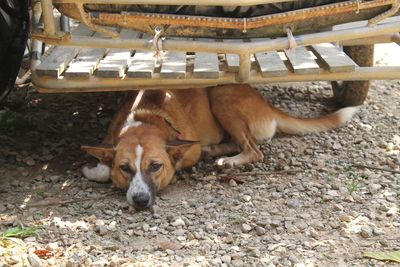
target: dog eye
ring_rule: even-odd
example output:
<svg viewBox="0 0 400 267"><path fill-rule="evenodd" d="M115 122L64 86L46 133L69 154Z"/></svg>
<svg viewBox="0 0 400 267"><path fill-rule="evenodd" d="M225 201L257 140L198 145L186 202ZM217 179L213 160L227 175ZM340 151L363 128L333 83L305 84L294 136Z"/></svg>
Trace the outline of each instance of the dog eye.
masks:
<svg viewBox="0 0 400 267"><path fill-rule="evenodd" d="M150 172L156 172L161 169L162 165L162 163L156 162L152 162L150 165L149 170L150 168Z"/></svg>
<svg viewBox="0 0 400 267"><path fill-rule="evenodd" d="M129 164L122 164L121 166L120 164L120 169L125 172L129 173L133 172L132 171L130 167Z"/></svg>

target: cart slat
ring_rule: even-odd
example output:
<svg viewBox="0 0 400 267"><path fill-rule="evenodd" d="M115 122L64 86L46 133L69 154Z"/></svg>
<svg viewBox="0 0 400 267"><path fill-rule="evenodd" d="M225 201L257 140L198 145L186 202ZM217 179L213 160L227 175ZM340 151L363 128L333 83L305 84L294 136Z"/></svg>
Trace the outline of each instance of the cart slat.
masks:
<svg viewBox="0 0 400 267"><path fill-rule="evenodd" d="M153 77L155 66L154 52L144 51L137 51L134 56L130 65L127 72L127 77L134 78L149 78Z"/></svg>
<svg viewBox="0 0 400 267"><path fill-rule="evenodd" d="M314 58L313 54L304 47L296 47L296 48L290 51L285 51L286 56L291 64L295 73L301 74L320 73L321 70L319 66L316 62Z"/></svg>
<svg viewBox="0 0 400 267"><path fill-rule="evenodd" d="M104 59L100 61L97 72L97 76L104 77L122 77L125 73L126 68L131 61L132 50L122 49L110 49L110 50ZM122 29L120 33L120 38L123 39L137 38L140 33L135 31L126 29Z"/></svg>
<svg viewBox="0 0 400 267"><path fill-rule="evenodd" d="M257 62L260 68L261 74L264 77L288 76L288 70L286 66L277 52L273 51L272 52L262 53L256 53L255 56Z"/></svg>
<svg viewBox="0 0 400 267"><path fill-rule="evenodd" d="M80 49L76 47L58 46L52 50L50 55L42 61L36 69L38 75L46 76L50 76L58 78L68 66L71 61L73 60L80 50ZM81 23L79 26L72 31L72 35L87 36L92 36L94 32L87 27L86 25Z"/></svg>
<svg viewBox="0 0 400 267"><path fill-rule="evenodd" d="M160 77L165 78L174 78L181 79L186 77L186 52L166 52L163 57L163 59L161 65Z"/></svg>
<svg viewBox="0 0 400 267"><path fill-rule="evenodd" d="M238 72L239 70L240 64L239 55L235 54L231 54L227 53L229 54L225 54L225 58L227 67L227 70L230 72ZM233 42L236 40L224 39L223 39L223 42L228 42L226 43Z"/></svg>
<svg viewBox="0 0 400 267"><path fill-rule="evenodd" d="M219 76L219 65L218 54L214 53L199 52L195 54L193 74L195 78L218 78Z"/></svg>
<svg viewBox="0 0 400 267"><path fill-rule="evenodd" d="M76 58L73 60L64 74L67 77L84 77L88 78L93 74L98 65L100 61L104 56L107 52L108 49L104 48L83 48L78 54ZM94 35L94 37L101 35L100 33L96 32Z"/></svg>
<svg viewBox="0 0 400 267"><path fill-rule="evenodd" d="M336 46L330 43L322 43L324 44L313 45L312 48L315 55L327 65L329 71L333 72L337 72L354 71L356 66L355 62Z"/></svg>

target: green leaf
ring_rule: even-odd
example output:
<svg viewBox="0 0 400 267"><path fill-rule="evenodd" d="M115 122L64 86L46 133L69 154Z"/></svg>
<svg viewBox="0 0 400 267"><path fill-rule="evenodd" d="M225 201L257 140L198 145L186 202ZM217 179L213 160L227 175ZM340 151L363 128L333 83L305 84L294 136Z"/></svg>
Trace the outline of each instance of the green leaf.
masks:
<svg viewBox="0 0 400 267"><path fill-rule="evenodd" d="M392 251L380 252L364 252L364 256L367 257L379 260L386 261L390 261L399 262L400 264L400 250L396 251Z"/></svg>
<svg viewBox="0 0 400 267"><path fill-rule="evenodd" d="M30 227L14 227L9 229L5 231L0 233L0 237L8 238L12 237L19 238L24 238L30 236L35 235L38 229L38 227L32 226Z"/></svg>

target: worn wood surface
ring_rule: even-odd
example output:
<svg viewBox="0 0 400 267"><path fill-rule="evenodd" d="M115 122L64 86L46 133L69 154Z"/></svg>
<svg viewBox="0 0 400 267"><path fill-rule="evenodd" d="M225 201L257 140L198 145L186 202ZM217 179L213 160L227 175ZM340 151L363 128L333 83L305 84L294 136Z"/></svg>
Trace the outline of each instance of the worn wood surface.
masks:
<svg viewBox="0 0 400 267"><path fill-rule="evenodd" d="M96 75L102 77L122 77L125 73L126 68L130 64L131 60L131 56L133 51L128 49L110 49L105 58L100 61ZM139 35L139 33L133 30L123 29L120 33L120 38L122 39L137 38Z"/></svg>
<svg viewBox="0 0 400 267"><path fill-rule="evenodd" d="M73 60L80 50L81 49L77 47L61 46L56 46L51 52L48 57L47 57L38 65L36 69L36 73L41 76L46 76L59 77L64 71L68 67L69 63ZM73 35L86 36L93 36L93 31L88 28L82 22L78 27L71 31Z"/></svg>
<svg viewBox="0 0 400 267"><path fill-rule="evenodd" d="M160 77L165 78L169 78L182 79L186 77L186 52L166 52L163 57L163 59L161 65Z"/></svg>
<svg viewBox="0 0 400 267"><path fill-rule="evenodd" d="M354 71L356 66L355 62L336 46L330 43L322 43L324 44L312 45L312 49L317 57L326 64L327 68L332 72Z"/></svg>
<svg viewBox="0 0 400 267"><path fill-rule="evenodd" d="M127 77L136 78L149 78L153 77L153 75L155 67L155 59L154 54L153 52L145 51L136 51L136 52L128 69L127 73Z"/></svg>
<svg viewBox="0 0 400 267"><path fill-rule="evenodd" d="M194 63L194 68L193 73L194 77L199 78L218 78L219 76L219 66L218 53L213 53L199 52L195 54Z"/></svg>
<svg viewBox="0 0 400 267"><path fill-rule="evenodd" d="M263 53L256 53L255 56L257 62L259 66L261 74L264 78L265 77L288 76L288 70L278 53L274 51L271 52Z"/></svg>
<svg viewBox="0 0 400 267"><path fill-rule="evenodd" d="M286 56L290 62L292 66L295 73L299 74L303 74L320 73L321 70L319 66L316 62L314 57L312 53L311 53L304 47L297 47L294 49L289 51L285 51Z"/></svg>

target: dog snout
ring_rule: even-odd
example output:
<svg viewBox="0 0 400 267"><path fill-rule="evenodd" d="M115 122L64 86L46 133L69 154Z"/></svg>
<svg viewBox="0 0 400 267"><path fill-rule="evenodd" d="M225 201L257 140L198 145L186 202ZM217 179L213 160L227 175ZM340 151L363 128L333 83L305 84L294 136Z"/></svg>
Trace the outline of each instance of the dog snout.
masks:
<svg viewBox="0 0 400 267"><path fill-rule="evenodd" d="M140 209L144 209L150 207L152 203L151 202L151 197L149 194L143 193L140 193L132 195L132 202L135 207Z"/></svg>

